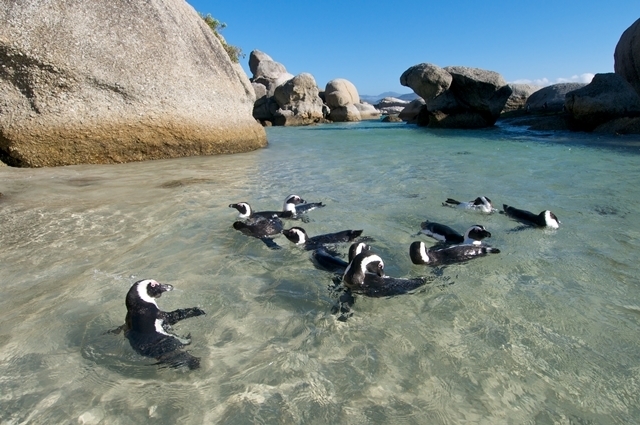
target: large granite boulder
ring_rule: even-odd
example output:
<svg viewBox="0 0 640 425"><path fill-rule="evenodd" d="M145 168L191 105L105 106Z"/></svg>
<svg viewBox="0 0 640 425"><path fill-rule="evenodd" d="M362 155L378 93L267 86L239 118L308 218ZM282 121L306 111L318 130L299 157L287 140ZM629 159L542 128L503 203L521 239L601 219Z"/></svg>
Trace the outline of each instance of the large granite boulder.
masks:
<svg viewBox="0 0 640 425"><path fill-rule="evenodd" d="M409 87L419 96L425 100L434 98L450 88L453 78L450 73L435 65L427 63L422 63L411 67L404 72L400 78L401 85Z"/></svg>
<svg viewBox="0 0 640 425"><path fill-rule="evenodd" d="M340 78L331 80L327 83L324 92L325 102L329 108L335 108L360 103L360 100L358 92L355 86L350 81Z"/></svg>
<svg viewBox="0 0 640 425"><path fill-rule="evenodd" d="M614 71L630 83L636 92L640 95L640 19L638 19L626 30L623 33L615 48L614 57Z"/></svg>
<svg viewBox="0 0 640 425"><path fill-rule="evenodd" d="M571 130L588 131L593 131L596 127L614 119L636 117L640 116L640 98L631 85L619 75L614 73L595 74L591 83L579 89L567 93L565 97L565 107L568 114L568 122Z"/></svg>
<svg viewBox="0 0 640 425"><path fill-rule="evenodd" d="M253 118L254 91L242 69L233 64L217 38L194 9L185 2L176 0L153 0L142 2L119 0L97 0L90 3L82 2L25 0L20 2L0 0L0 75L0 157L10 165L33 167L85 163L114 163L141 160L248 151L267 145L266 134Z"/></svg>
<svg viewBox="0 0 640 425"><path fill-rule="evenodd" d="M527 100L532 94L541 89L541 87L536 85L528 84L519 84L509 84L512 90L512 93L509 98L508 98L502 111L502 113L510 112L522 109L525 109Z"/></svg>
<svg viewBox="0 0 640 425"><path fill-rule="evenodd" d="M360 98L357 89L350 81L340 78L331 80L327 83L324 92L324 96L325 102L330 111L328 118L332 121L336 122L357 121L361 121L361 115L359 110L355 105L360 103Z"/></svg>
<svg viewBox="0 0 640 425"><path fill-rule="evenodd" d="M279 108L275 111L272 124L286 126L307 125L324 121L323 107L324 105L319 95L319 91L314 77L308 73L302 73L289 80L275 89L274 98Z"/></svg>
<svg viewBox="0 0 640 425"><path fill-rule="evenodd" d="M566 94L570 92L584 87L587 84L581 83L560 83L541 88L530 95L527 99L525 104L525 108L528 112L535 113L558 113L563 111L564 107Z"/></svg>
<svg viewBox="0 0 640 425"><path fill-rule="evenodd" d="M460 128L480 128L494 125L512 91L500 74L482 69L456 66L441 68L431 64L421 64L410 68L400 77L401 84L408 86L424 99L427 104L416 118L417 125L427 125L431 127Z"/></svg>

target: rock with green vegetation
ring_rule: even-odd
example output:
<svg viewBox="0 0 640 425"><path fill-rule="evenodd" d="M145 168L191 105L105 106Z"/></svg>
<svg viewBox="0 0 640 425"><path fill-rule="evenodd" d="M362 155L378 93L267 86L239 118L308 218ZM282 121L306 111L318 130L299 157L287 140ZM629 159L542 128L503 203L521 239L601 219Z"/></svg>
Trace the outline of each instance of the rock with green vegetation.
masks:
<svg viewBox="0 0 640 425"><path fill-rule="evenodd" d="M240 66L232 62L219 39L194 9L182 0L154 0L143 2L119 0L101 0L82 2L25 0L20 2L0 0L0 102L0 160L14 166L34 167L86 163L113 163L197 155L242 152L264 147L267 143L265 131L252 117L254 91Z"/></svg>

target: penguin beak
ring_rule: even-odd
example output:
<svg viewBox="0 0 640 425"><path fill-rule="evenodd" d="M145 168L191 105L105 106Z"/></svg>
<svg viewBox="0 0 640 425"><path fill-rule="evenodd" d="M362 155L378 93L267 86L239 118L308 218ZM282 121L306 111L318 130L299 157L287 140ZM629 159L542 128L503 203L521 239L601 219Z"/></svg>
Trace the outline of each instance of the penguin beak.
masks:
<svg viewBox="0 0 640 425"><path fill-rule="evenodd" d="M166 292L171 291L175 288L172 285L168 284L160 284L160 288L162 292Z"/></svg>

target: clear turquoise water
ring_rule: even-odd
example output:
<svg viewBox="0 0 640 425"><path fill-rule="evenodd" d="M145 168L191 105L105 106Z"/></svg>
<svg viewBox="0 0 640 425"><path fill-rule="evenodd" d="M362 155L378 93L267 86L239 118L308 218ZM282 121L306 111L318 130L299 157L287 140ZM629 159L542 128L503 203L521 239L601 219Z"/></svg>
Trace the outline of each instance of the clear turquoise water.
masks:
<svg viewBox="0 0 640 425"><path fill-rule="evenodd" d="M435 131L398 124L364 123L297 128L268 128L270 147L253 153L115 165L28 169L0 168L0 345L0 424L266 423L335 424L621 424L640 423L640 287L638 261L640 242L640 139L565 133L532 133L506 127L477 131ZM276 252L230 228L236 216L227 204L245 200L258 209L278 209L289 192L327 205L311 213L304 226L311 235L347 229L365 229L392 276L436 276L434 282L413 294L384 299L357 298L352 318L342 323L331 314L330 274L313 268L307 253L292 246L282 236L275 240L285 248ZM122 335L104 334L124 322L124 296L134 281L151 277L177 287L158 301L163 310L200 305L208 315L182 321L173 328L180 335L192 334L191 353L203 359L199 371L161 369L134 353ZM415 236L425 218L462 229L473 223L483 224L494 234L489 243L503 250L500 254L448 267L433 275L431 269L410 264L408 249ZM477 196L535 211L551 208L563 223L559 230L518 229L518 224L499 214L483 216L440 206L445 198L471 199Z"/></svg>

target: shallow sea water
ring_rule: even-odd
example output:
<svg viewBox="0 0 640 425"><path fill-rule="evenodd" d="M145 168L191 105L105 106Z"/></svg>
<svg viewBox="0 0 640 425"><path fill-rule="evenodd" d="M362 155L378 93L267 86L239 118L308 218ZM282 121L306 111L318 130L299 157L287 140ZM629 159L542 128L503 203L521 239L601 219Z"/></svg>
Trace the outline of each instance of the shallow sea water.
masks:
<svg viewBox="0 0 640 425"><path fill-rule="evenodd" d="M640 139L567 133L534 133L506 127L476 131L428 130L402 124L363 123L293 128L268 128L269 147L252 153L114 165L27 169L0 167L0 424L262 423L267 424L640 424L640 287L638 262L640 243ZM279 209L290 192L327 206L309 213L309 222L284 223L303 226L310 235L361 228L385 261L387 274L394 276L430 276L433 282L412 294L380 299L357 297L352 317L341 323L332 313L331 274L314 268L307 252L293 246L282 236L275 238L282 250L270 250L258 240L244 236L230 227L237 216L228 204L245 200L258 210ZM191 334L190 353L201 358L200 370L159 368L133 351L123 336L105 332L124 323L124 296L134 281L150 277L177 287L157 300L163 310L199 306L208 314L179 322L173 329L179 335ZM412 265L407 250L413 240L433 241L416 234L425 218L463 230L473 223L484 224L494 235L488 242L502 253L439 269ZM486 194L499 207L504 203L538 212L549 207L563 223L559 230L524 229L500 213L485 216L440 206L447 197L468 200Z"/></svg>

